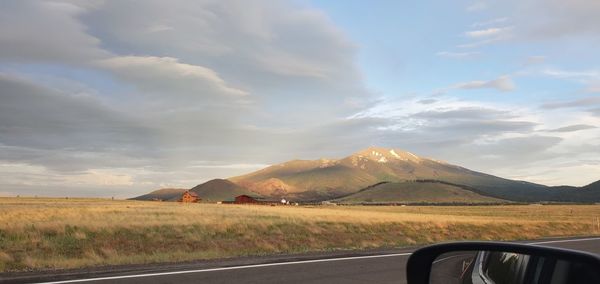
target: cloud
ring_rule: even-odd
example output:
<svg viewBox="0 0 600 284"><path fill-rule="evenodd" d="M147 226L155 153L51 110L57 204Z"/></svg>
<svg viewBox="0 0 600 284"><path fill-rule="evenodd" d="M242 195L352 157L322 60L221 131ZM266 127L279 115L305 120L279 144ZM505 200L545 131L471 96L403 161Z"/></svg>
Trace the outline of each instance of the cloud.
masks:
<svg viewBox="0 0 600 284"><path fill-rule="evenodd" d="M509 138L494 140L474 145L471 150L474 155L477 153L480 155L490 157L491 160L495 160L494 164L497 166L514 166L515 164L546 160L554 156L548 151L553 147L557 146L564 139L559 137L531 135L530 136Z"/></svg>
<svg viewBox="0 0 600 284"><path fill-rule="evenodd" d="M468 6L466 9L469 12L475 12L485 10L488 6L486 2L482 1L477 1Z"/></svg>
<svg viewBox="0 0 600 284"><path fill-rule="evenodd" d="M600 71L594 70L576 71L556 69L544 69L540 72L544 75L557 78L564 79L577 79L581 80L590 79L600 78Z"/></svg>
<svg viewBox="0 0 600 284"><path fill-rule="evenodd" d="M418 103L423 104L431 104L437 102L437 100L435 99L422 99L418 100Z"/></svg>
<svg viewBox="0 0 600 284"><path fill-rule="evenodd" d="M366 87L355 61L357 47L323 12L294 2L280 1L182 1L166 5L163 1L52 2L22 1L5 3L0 11L0 62L3 73L0 78L0 162L15 166L0 168L0 186L13 191L39 194L77 192L82 195L100 196L120 189L129 196L164 185L188 187L215 177L227 177L247 172L254 165L264 165L287 160L298 153L300 158L323 155L327 151L352 152L358 145L345 140L368 141L375 125L385 124L374 119L346 119L349 115L371 106L376 99ZM37 175L36 184L8 183L6 178L16 170L21 169L23 179ZM113 181L107 190L101 190L103 177ZM78 82L79 87L63 82Z"/></svg>
<svg viewBox="0 0 600 284"><path fill-rule="evenodd" d="M587 0L577 0L571 1L567 4L559 0L537 0L535 1L516 1L514 8L514 12L512 17L516 24L520 29L520 38L526 40L546 40L567 37L581 37L589 36L596 37L600 32L600 20L597 16L598 11L600 11L600 2Z"/></svg>
<svg viewBox="0 0 600 284"><path fill-rule="evenodd" d="M600 93L600 81L598 82L593 82L588 85L584 90L584 92L589 93Z"/></svg>
<svg viewBox="0 0 600 284"><path fill-rule="evenodd" d="M487 21L473 23L475 24L470 25L475 28L488 26L500 24L508 21L510 19L506 17L499 17L501 18L497 18Z"/></svg>
<svg viewBox="0 0 600 284"><path fill-rule="evenodd" d="M143 124L135 118L111 109L95 98L83 95L71 95L43 87L22 79L1 75L0 80L0 101L0 160L23 162L41 165L58 170L85 170L94 165L102 167L132 164L141 159L151 158L155 154L151 150L156 139L152 127ZM112 158L121 156L118 160Z"/></svg>
<svg viewBox="0 0 600 284"><path fill-rule="evenodd" d="M542 108L547 109L573 108L583 107L587 107L600 104L600 97L586 97L588 98L584 98L570 101L558 102L546 103L541 106Z"/></svg>
<svg viewBox="0 0 600 284"><path fill-rule="evenodd" d="M413 116L422 118L435 119L457 119L480 120L486 120L493 119L501 117L506 118L513 118L514 116L510 114L510 112L504 110L500 110L482 107L474 107L465 106L461 107L452 109L438 109L422 111L417 113L413 114Z"/></svg>
<svg viewBox="0 0 600 284"><path fill-rule="evenodd" d="M2 191L44 195L130 196L159 187L189 187L212 178L238 175L266 165L296 158L340 157L368 145L398 147L494 173L507 168L511 159L523 165L579 153L596 149L594 142L584 148L563 131L538 133L549 125L595 125L598 112L590 103L570 112L587 120L581 120L554 114L548 116L561 118L559 124L536 109L522 110L522 106L464 101L443 96L390 100L376 97L365 85L363 76L356 63L359 47L323 12L296 1L169 1L142 1L59 2L19 1L3 3L0 12L0 64L3 72L0 79L0 184ZM509 21L501 18L474 24L464 47L475 47L520 35L522 20ZM511 76L501 76L493 80L463 82L444 89L481 89L510 91L516 88ZM583 82L593 91L592 76L558 73L545 75ZM472 58L482 53L441 51L436 56L450 58ZM593 142L598 128L575 133ZM493 3L482 2L471 10L481 10Z"/></svg>
<svg viewBox="0 0 600 284"><path fill-rule="evenodd" d="M473 48L482 46L497 42L511 39L513 36L514 27L510 26L506 27L495 27L479 30L465 31L464 36L470 39L476 40L476 41L463 44L457 45L457 47L462 48Z"/></svg>
<svg viewBox="0 0 600 284"><path fill-rule="evenodd" d="M2 132L0 143L6 145L23 146L48 149L58 149L62 148L77 149L96 149L117 144L124 146L130 144L135 144L137 139L146 135L148 130L132 118L111 109L95 98L83 95L72 95L36 85L35 83L6 75L0 75L0 96L2 103L0 107L0 128Z"/></svg>
<svg viewBox="0 0 600 284"><path fill-rule="evenodd" d="M525 64L526 65L531 65L542 64L546 61L546 57L545 56L541 56L537 55L539 56L530 56L526 59Z"/></svg>
<svg viewBox="0 0 600 284"><path fill-rule="evenodd" d="M598 128L595 126L583 124L577 124L575 125L571 125L554 129L546 130L549 132L573 132L582 130L593 129Z"/></svg>
<svg viewBox="0 0 600 284"><path fill-rule="evenodd" d="M350 114L371 104L374 98L363 83L363 79L355 63L357 47L322 11L285 1L259 1L258 2L234 1L200 1L193 3L178 0L166 9L163 1L145 1L143 6L131 1L106 2L80 17L81 21L90 28L88 33L102 41L104 47L112 53L145 57L150 55L161 58L168 57L177 59L178 63L206 68L213 71L231 87L252 94L252 100L258 103L257 107L270 110L266 115L277 117L286 115L288 124L317 124L324 119L331 119ZM160 32L160 36L142 31L157 25L164 25L170 27ZM132 9L137 11L135 15L121 12ZM276 107L294 104L294 108ZM306 111L314 114L309 117L305 116ZM338 105L333 111L329 105ZM285 120L273 120L275 124Z"/></svg>
<svg viewBox="0 0 600 284"><path fill-rule="evenodd" d="M435 54L440 57L453 58L472 58L482 54L480 53L482 52L454 52L442 51Z"/></svg>
<svg viewBox="0 0 600 284"><path fill-rule="evenodd" d="M580 169L588 179L594 168L576 169L566 167L563 163L597 156L597 150L600 142L598 128L587 127L598 121L584 111L562 112L540 112L527 106L493 103L484 103L441 96L436 98L436 102L425 104L419 102L422 98L416 98L394 101L382 101L379 105L361 113L356 117L365 118L369 117L382 119L388 122L377 127L379 133L371 133L371 137L377 137L378 145L382 145L408 149L421 155L443 160L472 169L500 176L542 182L552 185L559 183L579 185L583 182L568 175ZM555 179L545 171L564 171L555 175L561 177ZM568 124L565 128L551 129L557 123ZM585 127L586 131L573 132ZM590 122L584 127L582 121Z"/></svg>
<svg viewBox="0 0 600 284"><path fill-rule="evenodd" d="M585 70L566 70L555 68L546 68L539 71L539 74L543 76L564 80L576 82L584 85L582 91L586 93L600 93L600 70L593 69Z"/></svg>
<svg viewBox="0 0 600 284"><path fill-rule="evenodd" d="M338 28L320 11L295 5L282 1L259 1L251 4L243 1L199 1L195 3L176 1L177 5L170 5L170 9L165 9L162 1L146 1L143 6L131 1L106 2L105 4L82 17L83 22L93 27L90 31L104 42L106 46L121 53L136 54L168 54L190 64L208 67L222 74L236 75L236 80L243 80L242 74L246 71L253 71L256 75L273 76L336 79L340 76L357 76L352 58L357 49ZM147 33L139 33L140 29L158 26L170 27L162 30L160 37ZM134 6L140 12L135 15L129 15L119 12ZM238 63L234 66L230 65L231 60Z"/></svg>
<svg viewBox="0 0 600 284"><path fill-rule="evenodd" d="M513 28L510 27L504 27L500 28L490 28L482 30L477 30L469 31L465 32L465 36L472 38L480 38L496 36L496 37L500 35L504 34L508 32Z"/></svg>
<svg viewBox="0 0 600 284"><path fill-rule="evenodd" d="M86 27L76 19L86 11L86 7L79 6L68 2L54 2L48 1L42 2L26 1L9 1L3 2L0 11L0 59L21 62L43 61L52 62L60 62L74 64L81 64L83 60L106 57L108 53L99 47L100 41L96 38L86 33Z"/></svg>
<svg viewBox="0 0 600 284"><path fill-rule="evenodd" d="M487 81L482 81L480 80L461 83L456 84L450 88L459 89L483 89L488 88L495 89L499 91L506 92L512 91L515 89L515 85L510 76L506 75L498 77L497 79Z"/></svg>
<svg viewBox="0 0 600 284"><path fill-rule="evenodd" d="M132 83L146 93L152 93L168 97L164 99L171 100L173 96L185 96L189 99L194 100L194 97L209 97L213 99L220 96L227 96L231 98L247 96L248 92L231 87L214 71L206 67L182 63L178 59L169 57L137 56L124 56L122 57L114 57L97 61L96 64L101 67L109 70L114 74L126 81Z"/></svg>
<svg viewBox="0 0 600 284"><path fill-rule="evenodd" d="M353 118L377 118L386 120L388 125L380 125L378 129L389 132L385 136L397 137L399 142L409 145L408 149L416 148L423 149L427 143L436 143L460 137L452 143L470 143L484 137L502 135L510 133L531 133L538 123L523 118L515 112L472 102L468 102L440 99L430 104L422 104L417 100L411 101L385 102L367 111L358 114ZM452 144L444 146L451 148Z"/></svg>

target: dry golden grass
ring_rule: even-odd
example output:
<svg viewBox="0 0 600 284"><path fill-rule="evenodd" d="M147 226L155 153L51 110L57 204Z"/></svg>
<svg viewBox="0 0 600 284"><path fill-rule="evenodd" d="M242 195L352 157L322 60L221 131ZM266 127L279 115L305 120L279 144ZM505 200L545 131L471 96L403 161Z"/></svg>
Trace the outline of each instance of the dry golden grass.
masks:
<svg viewBox="0 0 600 284"><path fill-rule="evenodd" d="M561 205L539 206L526 205L500 206L427 206L383 207L358 206L348 207L312 207L197 204L87 199L0 198L0 271L72 268L101 265L164 262L279 253L406 246L449 240L479 239L488 240L530 239L544 237L600 234L596 222L600 214L600 205L585 205L571 206Z"/></svg>

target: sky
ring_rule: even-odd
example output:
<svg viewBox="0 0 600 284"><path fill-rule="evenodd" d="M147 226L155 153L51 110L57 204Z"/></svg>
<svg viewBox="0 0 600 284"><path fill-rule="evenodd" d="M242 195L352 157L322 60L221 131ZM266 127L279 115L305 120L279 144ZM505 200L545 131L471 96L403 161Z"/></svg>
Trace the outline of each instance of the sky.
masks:
<svg viewBox="0 0 600 284"><path fill-rule="evenodd" d="M494 175L550 185L584 185L600 179L600 52L600 2L594 0L424 1L210 0L192 1L10 1L0 1L0 196L43 196L130 197L163 187L189 188L210 179L231 177L294 159L340 158L370 146L393 147Z"/></svg>

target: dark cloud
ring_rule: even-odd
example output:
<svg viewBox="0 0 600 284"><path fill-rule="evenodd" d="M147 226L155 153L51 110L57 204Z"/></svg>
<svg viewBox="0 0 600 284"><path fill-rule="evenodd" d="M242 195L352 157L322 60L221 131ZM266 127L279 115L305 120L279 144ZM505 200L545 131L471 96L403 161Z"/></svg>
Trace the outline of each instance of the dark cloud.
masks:
<svg viewBox="0 0 600 284"><path fill-rule="evenodd" d="M505 75L492 80L486 81L471 81L467 82L459 83L451 87L455 89L484 89L489 88L504 92L513 91L516 87L510 76Z"/></svg>
<svg viewBox="0 0 600 284"><path fill-rule="evenodd" d="M45 149L56 149L87 150L113 148L123 148L138 144L140 140L148 142L150 130L139 122L123 114L112 110L95 98L84 95L71 95L36 85L24 80L0 75L0 101L0 130L2 134L0 139L3 144Z"/></svg>
<svg viewBox="0 0 600 284"><path fill-rule="evenodd" d="M413 117L431 119L449 119L472 120L481 120L502 118L504 119L516 117L508 111L502 110L478 107L464 107L462 108L447 110L429 110L417 113L412 115Z"/></svg>
<svg viewBox="0 0 600 284"><path fill-rule="evenodd" d="M587 0L578 0L570 1L568 5L559 0L536 0L534 1L517 1L511 4L516 4L513 13L512 18L515 23L521 30L521 37L528 40L535 39L553 39L566 37L583 36L588 36L597 37L600 33L600 20L597 16L598 11L600 11L600 2Z"/></svg>
<svg viewBox="0 0 600 284"><path fill-rule="evenodd" d="M88 27L89 32L102 41L103 47L116 54L151 55L175 58L182 64L207 68L215 72L232 87L250 93L263 110L276 117L286 116L288 125L310 123L317 124L325 119L334 119L342 115L349 115L358 110L368 106L373 98L363 85L361 76L354 63L356 48L347 38L322 12L283 1L256 1L251 3L244 1L176 1L166 5L161 1L145 1L143 6L134 1L110 1L82 15L81 19ZM134 74L151 72L142 70L132 73L123 68L121 77L129 81ZM145 79L143 83L146 88L152 87L152 83ZM284 121L274 119L271 123L281 125ZM163 85L163 80L149 75ZM137 10L134 15L124 11ZM313 115L306 116L307 111Z"/></svg>
<svg viewBox="0 0 600 284"><path fill-rule="evenodd" d="M437 100L435 99L422 99L418 101L418 103L428 105L426 104L431 104L437 102Z"/></svg>
<svg viewBox="0 0 600 284"><path fill-rule="evenodd" d="M108 53L97 46L101 43L97 38L85 33L86 26L78 21L77 17L85 11L85 7L66 2L50 1L12 1L8 0L0 3L0 52L0 59L22 62L33 62L37 61L66 63L73 64L81 64L90 59L106 57Z"/></svg>
<svg viewBox="0 0 600 284"><path fill-rule="evenodd" d="M110 153L115 156L138 157L153 157L152 149L156 140L152 129L127 115L112 110L96 99L83 95L70 95L54 90L38 86L31 82L3 75L0 79L0 128L0 145L3 145L0 159L38 163L51 168L76 168L79 164L75 160L88 160L87 166L99 165L107 160L96 157ZM118 165L119 161L113 161L112 166Z"/></svg>
<svg viewBox="0 0 600 284"><path fill-rule="evenodd" d="M542 105L541 107L545 109L552 109L569 108L584 107L588 107L594 105L600 105L600 97L586 97L588 98L584 98L570 101L558 102L547 103Z"/></svg>
<svg viewBox="0 0 600 284"><path fill-rule="evenodd" d="M573 132L582 130L593 129L598 128L595 126L583 124L578 124L576 125L571 125L554 129L546 130L549 132Z"/></svg>

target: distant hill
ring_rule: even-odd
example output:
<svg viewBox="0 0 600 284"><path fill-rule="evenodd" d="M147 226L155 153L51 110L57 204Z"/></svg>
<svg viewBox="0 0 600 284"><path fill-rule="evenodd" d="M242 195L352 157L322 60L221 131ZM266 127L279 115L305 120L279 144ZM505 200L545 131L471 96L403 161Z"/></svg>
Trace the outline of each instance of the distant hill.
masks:
<svg viewBox="0 0 600 284"><path fill-rule="evenodd" d="M162 188L164 189L159 189L151 192L147 194L132 198L130 199L135 200L161 200L166 201L168 200L179 199L181 196L187 189L173 188Z"/></svg>
<svg viewBox="0 0 600 284"><path fill-rule="evenodd" d="M593 190L600 191L600 180L597 181L583 187L582 188L582 189L587 190Z"/></svg>
<svg viewBox="0 0 600 284"><path fill-rule="evenodd" d="M600 180L582 187L566 186L556 186L551 188L557 193L561 201L574 202L600 202Z"/></svg>
<svg viewBox="0 0 600 284"><path fill-rule="evenodd" d="M482 195L475 192L467 187L442 182L432 181L406 181L404 182L393 182L395 183L384 182L376 184L344 197L333 200L334 202L351 204L356 203L495 203L508 202L504 200Z"/></svg>
<svg viewBox="0 0 600 284"><path fill-rule="evenodd" d="M216 202L218 201L233 200L237 196L245 194L248 195L256 195L247 189L236 184L228 180L222 179L214 179L199 185L198 185L189 190L196 193L203 201L212 201Z"/></svg>
<svg viewBox="0 0 600 284"><path fill-rule="evenodd" d="M519 201L529 201L552 200L560 198L547 186L531 183L506 179L470 170L462 167L431 159L421 157L406 151L376 147L371 147L341 159L296 160L272 166L246 175L228 179L254 192L269 196L295 198L303 200L321 200L332 199L354 193L365 187L382 181L399 182L423 179L439 180L471 187L479 190L480 194L496 198Z"/></svg>

